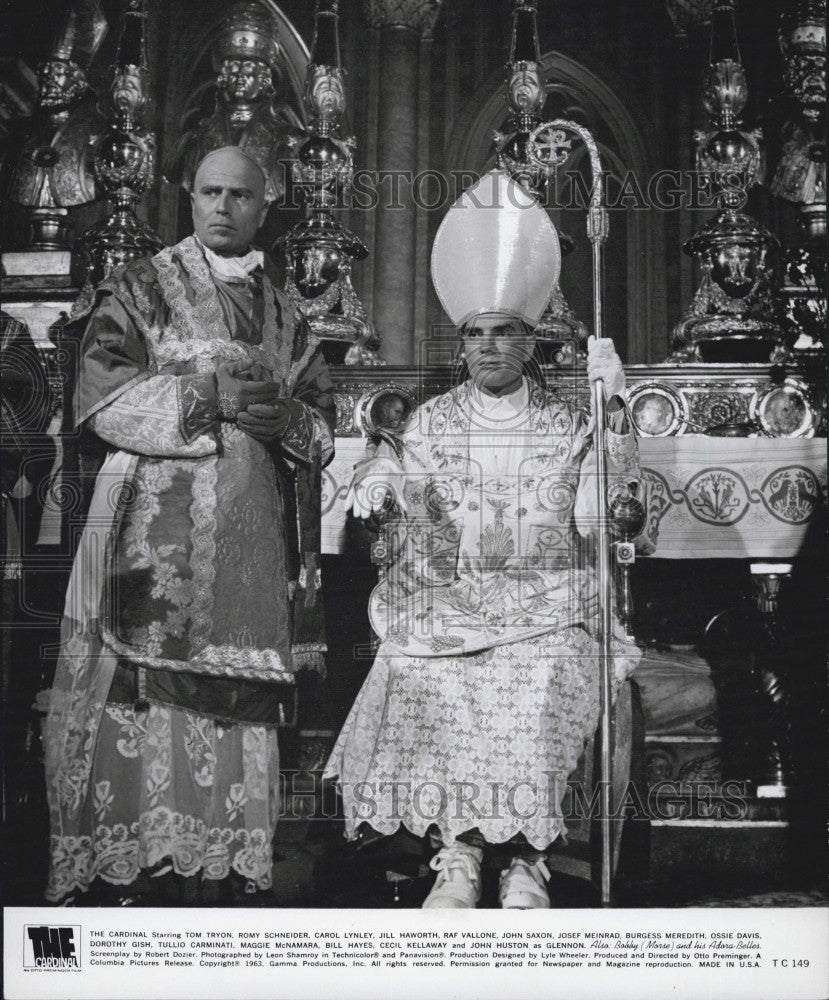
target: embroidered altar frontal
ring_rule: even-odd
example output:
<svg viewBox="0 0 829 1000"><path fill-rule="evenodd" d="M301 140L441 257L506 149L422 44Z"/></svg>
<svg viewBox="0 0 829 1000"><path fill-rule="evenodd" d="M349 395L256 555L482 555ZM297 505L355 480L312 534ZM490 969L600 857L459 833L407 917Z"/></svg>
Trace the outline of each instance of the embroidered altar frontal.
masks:
<svg viewBox="0 0 829 1000"><path fill-rule="evenodd" d="M826 494L826 439L721 438L696 436L677 437L641 439L640 450L643 473L649 484L649 517L658 527L658 542L654 558L719 558L790 559L797 555L813 513Z"/></svg>

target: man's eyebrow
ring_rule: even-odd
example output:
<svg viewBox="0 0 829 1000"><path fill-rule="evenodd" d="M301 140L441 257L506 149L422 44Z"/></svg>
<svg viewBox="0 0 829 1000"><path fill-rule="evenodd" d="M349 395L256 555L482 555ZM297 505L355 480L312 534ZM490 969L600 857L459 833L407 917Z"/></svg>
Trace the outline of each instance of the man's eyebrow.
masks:
<svg viewBox="0 0 829 1000"><path fill-rule="evenodd" d="M233 196L237 197L242 195L253 196L252 188L241 186L243 187L231 187L227 188ZM205 192L212 192L224 190L224 185L210 182L200 185L200 191Z"/></svg>

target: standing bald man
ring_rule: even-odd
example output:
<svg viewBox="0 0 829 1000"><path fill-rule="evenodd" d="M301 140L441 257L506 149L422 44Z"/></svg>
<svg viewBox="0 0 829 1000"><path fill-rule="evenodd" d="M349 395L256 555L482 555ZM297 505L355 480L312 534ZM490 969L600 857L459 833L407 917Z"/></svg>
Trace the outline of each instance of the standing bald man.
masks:
<svg viewBox="0 0 829 1000"><path fill-rule="evenodd" d="M247 900L271 886L272 842L279 802L277 726L292 712L295 672L322 667L319 549L319 470L333 455L334 408L331 386L317 340L273 283L271 263L251 244L266 215L264 174L240 149L230 146L207 155L197 167L192 190L193 235L149 259L137 260L115 271L99 288L91 313L74 321L81 348L72 412L79 435L106 448L67 594L62 645L44 737L51 822L51 858L47 900L222 903Z"/></svg>

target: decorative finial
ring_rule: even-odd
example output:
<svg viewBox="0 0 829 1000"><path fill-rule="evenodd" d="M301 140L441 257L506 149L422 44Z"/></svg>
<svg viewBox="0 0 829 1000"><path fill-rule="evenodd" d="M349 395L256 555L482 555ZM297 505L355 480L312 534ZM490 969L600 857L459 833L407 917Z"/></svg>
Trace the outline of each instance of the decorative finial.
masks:
<svg viewBox="0 0 829 1000"><path fill-rule="evenodd" d="M78 243L85 260L85 283L75 307L76 313L87 303L95 286L117 266L159 250L164 245L155 232L137 217L135 210L140 197L153 184L156 152L155 135L145 128L143 120L149 98L149 75L145 46L145 15L144 0L128 0L123 16L120 39L110 87L112 120L100 137L96 149L96 174L113 206L110 216L102 223L89 230Z"/></svg>
<svg viewBox="0 0 829 1000"><path fill-rule="evenodd" d="M346 110L345 73L340 64L338 0L318 0L311 56L306 75L304 98L310 121L308 131L293 143L292 177L308 208L308 216L275 244L286 263L286 290L298 311L306 317L314 333L321 338L328 360L356 364L382 364L376 352L379 341L351 284L351 263L365 258L369 252L364 244L332 216L352 182L354 138L342 134ZM338 352L345 345L344 357Z"/></svg>

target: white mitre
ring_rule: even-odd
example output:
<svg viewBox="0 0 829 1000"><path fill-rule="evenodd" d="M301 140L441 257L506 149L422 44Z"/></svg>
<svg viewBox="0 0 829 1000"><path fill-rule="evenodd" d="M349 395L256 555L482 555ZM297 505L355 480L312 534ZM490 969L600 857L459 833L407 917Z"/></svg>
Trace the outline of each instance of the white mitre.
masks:
<svg viewBox="0 0 829 1000"><path fill-rule="evenodd" d="M497 313L519 317L531 326L536 326L546 308L560 273L561 252L556 230L546 211L515 181L503 171L493 169L484 175L454 203L441 223L434 241L431 262L433 284L443 307L455 325L461 327L478 314Z"/></svg>

